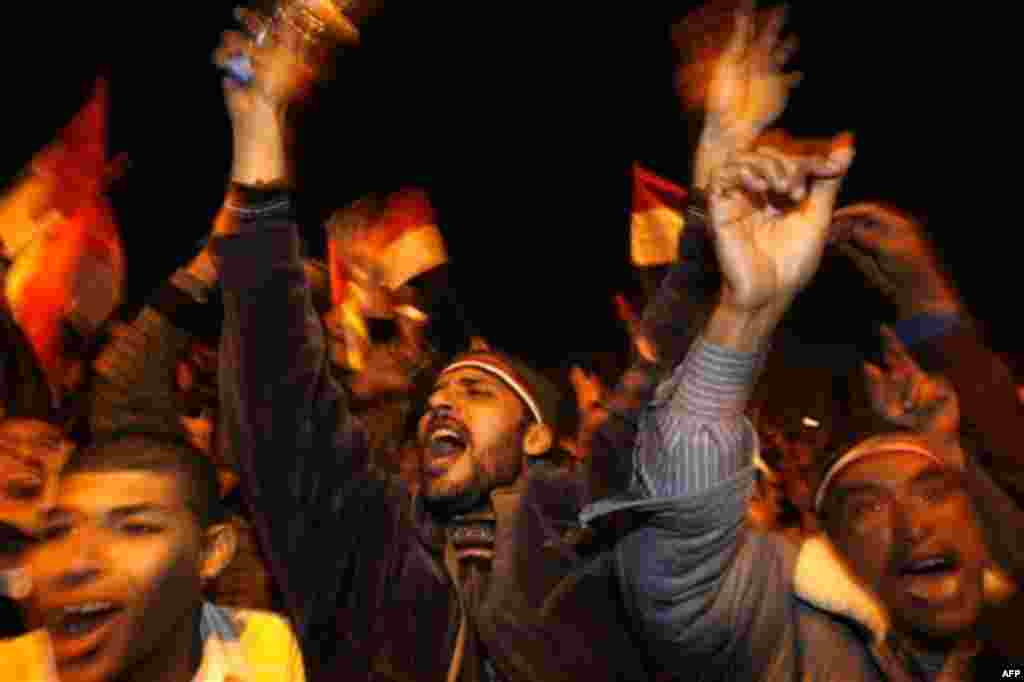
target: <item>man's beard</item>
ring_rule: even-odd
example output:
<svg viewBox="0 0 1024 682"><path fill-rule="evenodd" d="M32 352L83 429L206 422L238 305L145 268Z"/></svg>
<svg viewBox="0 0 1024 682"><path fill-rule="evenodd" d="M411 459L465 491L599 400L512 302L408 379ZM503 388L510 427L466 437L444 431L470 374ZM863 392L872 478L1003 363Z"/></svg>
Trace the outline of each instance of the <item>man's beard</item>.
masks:
<svg viewBox="0 0 1024 682"><path fill-rule="evenodd" d="M484 502L492 486L485 475L479 462L470 453L465 453L441 478L430 478L421 472L423 482L421 488L427 508L433 513L445 517L467 512L477 507ZM464 463L471 467L469 474L450 481L450 475Z"/></svg>
<svg viewBox="0 0 1024 682"><path fill-rule="evenodd" d="M486 503L492 489L513 484L523 470L521 444L528 424L524 423L508 435L499 443L481 452L469 451L462 454L443 476L431 479L425 472L425 459L429 454L421 452L421 491L427 507L433 512L443 516L448 516L468 512ZM508 458L511 452L517 463L513 472L497 477L485 468L481 462L497 462L503 457Z"/></svg>

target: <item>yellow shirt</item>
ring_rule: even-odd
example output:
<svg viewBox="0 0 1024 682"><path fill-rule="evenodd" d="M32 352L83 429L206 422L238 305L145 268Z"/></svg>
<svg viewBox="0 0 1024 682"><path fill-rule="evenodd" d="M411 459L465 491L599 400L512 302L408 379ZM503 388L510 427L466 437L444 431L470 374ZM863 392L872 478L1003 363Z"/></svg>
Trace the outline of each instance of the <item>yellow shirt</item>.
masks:
<svg viewBox="0 0 1024 682"><path fill-rule="evenodd" d="M201 632L204 642L203 660L193 682L305 682L303 662L297 641L288 622L276 614L265 611L223 608L207 603L202 607Z"/></svg>
<svg viewBox="0 0 1024 682"><path fill-rule="evenodd" d="M0 678L6 682L58 682L57 674L49 637L45 630L36 630L20 637L9 639L0 639Z"/></svg>
<svg viewBox="0 0 1024 682"><path fill-rule="evenodd" d="M220 608L205 602L201 619L201 634L204 642L203 657L193 682L305 682L303 662L297 641L288 622L275 614L264 611ZM0 681L5 682L59 682L49 637L45 630L38 630L17 638L0 640Z"/></svg>

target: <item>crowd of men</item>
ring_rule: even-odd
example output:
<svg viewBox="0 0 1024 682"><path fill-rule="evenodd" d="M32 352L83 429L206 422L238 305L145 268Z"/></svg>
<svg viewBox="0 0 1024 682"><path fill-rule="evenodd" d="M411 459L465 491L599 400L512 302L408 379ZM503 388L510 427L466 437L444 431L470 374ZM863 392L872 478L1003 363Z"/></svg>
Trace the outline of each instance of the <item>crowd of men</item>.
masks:
<svg viewBox="0 0 1024 682"><path fill-rule="evenodd" d="M920 224L896 208L872 203L836 206L844 178L856 159L853 136L799 141L773 128L798 80L785 70L795 44L782 38L783 12L743 5L679 73L680 100L701 109L704 125L693 159L693 186L684 190L655 177L674 228L637 222L632 262L649 287L640 312L619 301L632 349L613 382L575 367L562 382L477 334L457 296L436 214L420 188L366 197L331 218L324 259L306 258L295 211L294 109L308 105L317 76L282 35L264 41L266 18L244 12L243 30L226 32L213 60L226 70L223 95L234 135L230 185L208 239L131 320L119 315L124 260L103 191L115 169L91 135L104 89L56 145L41 154L0 205L5 264L0 337L0 678L7 680L210 682L281 680L802 680L967 682L1010 668L1024 653L1007 615L1024 579L1024 459L1016 453L1024 412L1011 371L981 338ZM881 330L881 358L853 368L795 367L774 352L773 337L798 295L813 281L827 248L841 252L891 302L899 317ZM219 302L224 320L217 340L202 334L200 321ZM229 74L242 62L253 72L244 82Z"/></svg>

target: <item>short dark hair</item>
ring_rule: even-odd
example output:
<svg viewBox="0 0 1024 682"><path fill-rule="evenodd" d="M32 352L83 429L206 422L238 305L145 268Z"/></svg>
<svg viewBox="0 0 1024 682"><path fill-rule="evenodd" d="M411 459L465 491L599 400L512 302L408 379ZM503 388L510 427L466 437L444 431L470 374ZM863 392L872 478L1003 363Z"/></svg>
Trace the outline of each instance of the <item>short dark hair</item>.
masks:
<svg viewBox="0 0 1024 682"><path fill-rule="evenodd" d="M221 501L218 474L211 459L180 434L136 429L112 432L98 436L89 446L75 452L69 460L62 473L62 477L78 473L91 473L125 471L140 471L177 474L182 482L186 505L193 511L203 529L226 520L226 511Z"/></svg>

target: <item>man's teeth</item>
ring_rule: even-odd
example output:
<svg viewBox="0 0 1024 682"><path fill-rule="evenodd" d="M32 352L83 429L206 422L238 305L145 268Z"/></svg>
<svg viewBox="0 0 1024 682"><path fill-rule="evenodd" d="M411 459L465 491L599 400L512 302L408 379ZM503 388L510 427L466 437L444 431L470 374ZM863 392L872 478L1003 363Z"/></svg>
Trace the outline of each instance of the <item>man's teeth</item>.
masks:
<svg viewBox="0 0 1024 682"><path fill-rule="evenodd" d="M431 441L439 441L443 439L450 442L461 444L463 440L460 434L450 429L439 429L431 434Z"/></svg>
<svg viewBox="0 0 1024 682"><path fill-rule="evenodd" d="M912 563L907 567L906 571L913 574L930 572L952 568L952 562L948 559L944 557L936 557Z"/></svg>
<svg viewBox="0 0 1024 682"><path fill-rule="evenodd" d="M430 450L435 457L448 457L453 456L462 452L467 448L467 440L464 435L454 428L440 427L430 433L429 444Z"/></svg>
<svg viewBox="0 0 1024 682"><path fill-rule="evenodd" d="M57 631L67 635L76 636L89 632L105 620L118 607L110 602L101 602L97 601L73 605L64 607L57 612L51 622L51 626Z"/></svg>
<svg viewBox="0 0 1024 682"><path fill-rule="evenodd" d="M89 603L64 607L62 615L66 616L71 615L88 615L114 608L114 604L107 602L91 602Z"/></svg>

